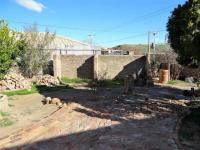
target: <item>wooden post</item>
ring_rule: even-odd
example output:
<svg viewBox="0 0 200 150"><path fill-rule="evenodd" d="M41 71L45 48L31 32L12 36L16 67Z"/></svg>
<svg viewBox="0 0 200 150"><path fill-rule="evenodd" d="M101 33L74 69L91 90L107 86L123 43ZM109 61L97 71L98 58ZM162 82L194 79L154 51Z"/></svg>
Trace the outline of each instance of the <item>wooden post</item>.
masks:
<svg viewBox="0 0 200 150"><path fill-rule="evenodd" d="M149 70L151 61L150 54L151 47L150 44L150 36L151 32L148 32L148 51L146 55L146 65L145 70L146 68L146 74L148 78L149 76Z"/></svg>
<svg viewBox="0 0 200 150"><path fill-rule="evenodd" d="M150 45L150 36L151 32L148 32L148 53L150 53L151 46Z"/></svg>
<svg viewBox="0 0 200 150"><path fill-rule="evenodd" d="M133 82L134 80L133 75L129 75L125 77L124 84L124 93L127 94L132 94L133 92Z"/></svg>

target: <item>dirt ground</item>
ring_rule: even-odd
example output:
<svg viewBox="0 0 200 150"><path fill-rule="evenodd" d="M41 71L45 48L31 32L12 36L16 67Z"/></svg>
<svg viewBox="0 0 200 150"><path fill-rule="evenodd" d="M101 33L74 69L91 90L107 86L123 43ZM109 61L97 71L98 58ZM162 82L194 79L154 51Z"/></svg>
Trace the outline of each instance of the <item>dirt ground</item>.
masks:
<svg viewBox="0 0 200 150"><path fill-rule="evenodd" d="M191 113L188 115L183 119L179 133L180 141L185 150L199 150L200 148L200 118L199 120L200 113L199 108L197 109L193 109L195 108L191 109Z"/></svg>
<svg viewBox="0 0 200 150"><path fill-rule="evenodd" d="M55 106L49 105L42 106L42 104L31 103L35 101L39 102L45 96L57 97L63 100L67 103L67 107L63 108L50 118L39 123L36 127L25 130L11 135L10 137L11 141L1 145L1 139L0 142L0 148L18 149L19 148L27 149L56 150L64 149L77 150L131 150L174 150L178 149L175 138L176 134L175 128L178 115L184 110L185 97L181 95L183 94L181 89L157 86L147 88L143 87L139 87L135 88L133 94L127 95L123 95L123 87L115 88L99 88L95 91L82 87L77 87L73 89L67 89L62 91L24 96L24 101L29 98L30 102L23 106L23 101L18 105L20 111L29 114L29 106L33 115L34 116L28 115L22 122L28 119L32 121L38 120L56 110ZM17 107L17 100L10 101L16 104ZM39 108L33 109L36 105L40 106ZM20 113L16 109L16 114Z"/></svg>
<svg viewBox="0 0 200 150"><path fill-rule="evenodd" d="M58 109L58 107L54 105L48 105L50 106L44 105L41 102L43 98L43 95L37 94L31 94L33 95L19 96L15 96L9 97L9 109L7 113L9 114L8 118L13 122L13 125L6 127L0 127L0 138L4 137L11 134L12 133L22 129L34 123L39 121L44 118L50 115Z"/></svg>

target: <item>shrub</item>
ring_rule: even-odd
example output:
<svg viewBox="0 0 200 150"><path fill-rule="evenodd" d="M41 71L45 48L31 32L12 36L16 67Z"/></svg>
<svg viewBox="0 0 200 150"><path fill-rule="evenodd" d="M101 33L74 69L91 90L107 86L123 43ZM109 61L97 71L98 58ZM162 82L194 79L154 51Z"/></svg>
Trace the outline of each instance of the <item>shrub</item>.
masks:
<svg viewBox="0 0 200 150"><path fill-rule="evenodd" d="M17 33L9 29L8 25L4 20L0 20L0 79L2 79L5 74L6 74L10 67L13 62L15 61L19 54L22 47L21 48L22 42L19 40L17 40L17 36L20 36Z"/></svg>
<svg viewBox="0 0 200 150"><path fill-rule="evenodd" d="M23 54L21 54L19 65L24 76L31 78L32 77L39 74L40 72L46 68L50 59L50 50L48 50L48 47L54 39L55 38L55 34L52 34L46 29L45 33L39 33L36 25L34 25L26 28L23 34L23 40L25 43L25 50Z"/></svg>

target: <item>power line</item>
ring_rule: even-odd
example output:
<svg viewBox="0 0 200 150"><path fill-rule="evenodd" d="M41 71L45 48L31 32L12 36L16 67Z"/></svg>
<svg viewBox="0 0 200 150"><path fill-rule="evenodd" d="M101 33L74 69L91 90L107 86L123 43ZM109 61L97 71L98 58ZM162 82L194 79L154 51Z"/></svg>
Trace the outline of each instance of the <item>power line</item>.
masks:
<svg viewBox="0 0 200 150"><path fill-rule="evenodd" d="M131 20L120 24L111 28L106 29L104 30L109 32L116 29L121 28L130 24L137 23L144 20L148 19L152 19L151 18L150 16L154 16L159 15L165 12L167 11L165 10L167 10L173 6L175 5L173 4L174 5L170 5L167 7L160 9L157 10L141 16L139 16Z"/></svg>
<svg viewBox="0 0 200 150"><path fill-rule="evenodd" d="M71 30L80 31L95 32L101 32L106 33L109 32L104 30L98 29L94 29L78 28L79 27L75 28L76 27L62 26L53 25L45 24L40 24L36 23L37 26L46 27L50 27L58 29L64 29ZM20 21L10 20L6 20L7 22L15 24L21 24L28 25L32 25L35 23ZM112 31L110 32L123 33L129 33L130 35L130 32L122 31Z"/></svg>
<svg viewBox="0 0 200 150"><path fill-rule="evenodd" d="M136 38L142 36L146 35L147 33L146 32L144 33L135 35L126 37L120 39L108 41L106 42L102 42L105 43L111 43L125 40L130 39Z"/></svg>
<svg viewBox="0 0 200 150"><path fill-rule="evenodd" d="M145 33L139 34L134 35L130 36L115 40L104 42L102 43L111 43L119 41L128 40L126 39L131 39L143 36L147 34L146 31ZM73 30L84 30L86 29L76 28L69 27L63 26L59 26L49 25L45 24L47 25L42 24L38 24L36 25L46 27L51 26L57 28L65 28ZM32 23L25 22L17 21L10 20L12 22L21 24L32 25ZM162 32L167 30L162 29L164 30L159 30L155 32ZM86 31L91 31L89 29ZM5 20L8 21L9 21L9 20ZM107 31L102 31L105 32ZM100 31L99 29L98 31Z"/></svg>
<svg viewBox="0 0 200 150"><path fill-rule="evenodd" d="M63 29L74 30L80 31L97 32L101 32L106 33L110 32L123 33L129 33L131 32L121 31L112 31L115 30L118 28L121 28L130 24L137 23L138 23L145 20L150 19L152 18L149 16L154 16L162 14L164 12L170 8L171 8L172 5L171 5L165 8L159 9L155 11L149 13L141 16L139 16L129 21L123 23L114 27L106 29L89 29L76 27L62 26L53 25L47 24L41 24L35 23L39 26L44 27L50 27L59 29ZM11 20L6 20L7 22L16 23L14 24L19 24L32 25L33 23L21 21Z"/></svg>
<svg viewBox="0 0 200 150"><path fill-rule="evenodd" d="M125 40L132 39L139 37L145 36L149 33L147 32L143 32L145 33L142 33L130 36L119 39L109 41L105 42L102 42L102 44L112 43ZM163 32L167 31L163 29L162 30L158 30L154 32L156 33Z"/></svg>
<svg viewBox="0 0 200 150"><path fill-rule="evenodd" d="M90 30L95 31L100 31L102 30L94 29L90 29L78 28L65 26L61 26L46 24L40 24L36 23L37 26L46 27L51 27L60 29L64 28L63 29L75 30L84 31L92 31ZM33 25L33 23L29 22L19 21L11 20L7 20L5 21L18 24Z"/></svg>

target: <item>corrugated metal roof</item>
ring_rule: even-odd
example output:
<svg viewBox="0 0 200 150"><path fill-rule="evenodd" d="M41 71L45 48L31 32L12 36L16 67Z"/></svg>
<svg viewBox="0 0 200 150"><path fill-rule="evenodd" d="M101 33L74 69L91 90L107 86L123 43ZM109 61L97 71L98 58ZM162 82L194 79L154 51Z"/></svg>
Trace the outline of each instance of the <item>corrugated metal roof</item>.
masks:
<svg viewBox="0 0 200 150"><path fill-rule="evenodd" d="M88 50L92 49L92 46L86 43L81 42L79 41L73 40L69 38L66 37L56 36L52 43L47 47L50 49L81 49L79 50L83 49Z"/></svg>
<svg viewBox="0 0 200 150"><path fill-rule="evenodd" d="M82 42L77 40L74 40L70 38L57 35L56 35L54 39L51 44L46 47L45 49L54 50L101 50L102 47L100 46L95 45L91 45L87 43ZM19 39L21 37L20 33L24 34L24 32L21 32L15 36L17 37L15 38ZM40 37L44 36L45 33L41 32L39 34Z"/></svg>

